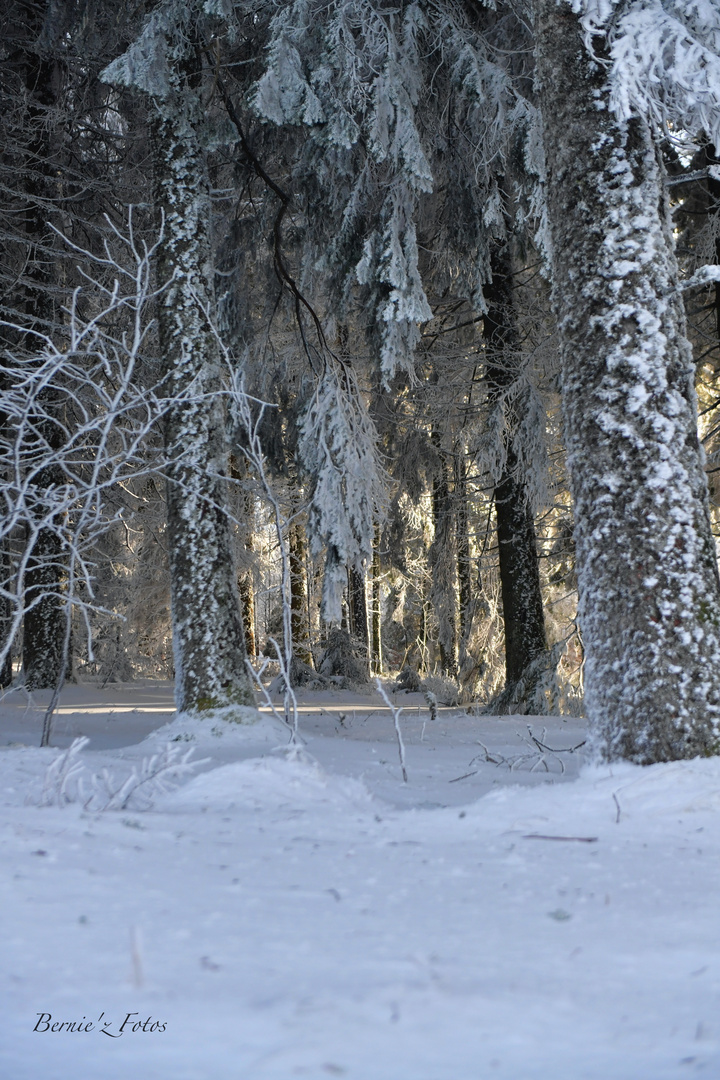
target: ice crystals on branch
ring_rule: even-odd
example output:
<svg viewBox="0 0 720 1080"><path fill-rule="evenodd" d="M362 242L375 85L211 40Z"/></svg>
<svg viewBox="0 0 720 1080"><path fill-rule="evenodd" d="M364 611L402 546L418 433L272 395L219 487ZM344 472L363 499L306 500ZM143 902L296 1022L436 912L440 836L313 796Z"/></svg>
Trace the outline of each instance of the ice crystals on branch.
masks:
<svg viewBox="0 0 720 1080"><path fill-rule="evenodd" d="M3 476L0 543L7 543L10 554L0 586L0 595L9 608L9 626L0 647L1 664L29 607L40 600L27 600L26 583L29 563L50 565L56 554L43 555L38 538L49 531L58 538L65 581L58 585L58 598L68 614L73 606L85 615L95 607L94 556L98 542L123 515L112 496L117 487L163 468L153 437L170 404L163 385L143 385L149 335L153 332L152 309L166 289L152 286L151 269L159 241L150 246L136 237L131 210L124 234L109 223L113 248L107 241L102 257L86 252L67 241L86 265L96 265L95 276L80 267L87 284L74 292L63 337L56 339L32 330L37 348L26 360L5 352L6 387L0 394L0 408L5 419L0 438L0 466ZM65 404L61 413L53 405L58 399ZM22 327L3 324L27 334ZM81 312L89 309L95 313L84 317ZM48 485L49 473L58 479ZM88 622L88 643L92 654Z"/></svg>
<svg viewBox="0 0 720 1080"><path fill-rule="evenodd" d="M716 0L645 0L629 4L604 0L569 0L574 11L580 15L588 47L592 50L594 37L606 33L610 46L610 104L619 119L627 120L637 110L662 122L670 121L693 134L707 132L716 146L720 146L720 3Z"/></svg>
<svg viewBox="0 0 720 1080"><path fill-rule="evenodd" d="M307 405L300 424L299 456L304 467L313 479L314 484L308 524L312 551L317 556L327 546L322 605L324 618L330 622L340 622L342 592L347 583L346 566L352 564L359 568L365 560L371 560L375 521L382 513L385 501L386 477L379 458L376 433L354 375L348 366L331 359L325 373Z"/></svg>
<svg viewBox="0 0 720 1080"><path fill-rule="evenodd" d="M371 305L382 341L380 350L382 371L389 380L398 368L410 369L420 336L418 326L432 316L419 273L415 221L418 193L433 191L433 177L416 118L422 79L418 35L426 24L421 4L410 3L401 14L384 12L366 0L339 0L333 4L297 0L283 8L271 21L266 70L255 86L251 101L258 116L273 123L309 126L310 140L322 149L321 181L330 181L329 200L344 192L338 234L330 242L321 263L334 274L357 242L357 231L367 214L370 200L376 202L374 216L381 224L366 235L360 258L340 269L349 287L352 278L371 289Z"/></svg>
<svg viewBox="0 0 720 1080"><path fill-rule="evenodd" d="M195 748L184 749L170 743L153 755L143 758L139 765L133 766L126 777L119 778L107 768L89 777L89 794L82 782L88 771L78 758L89 742L87 737L79 737L64 751L58 754L46 770L38 803L40 807L61 806L82 802L86 810L100 811L133 809L140 812L151 809L156 799L172 792L181 780L211 759L191 761Z"/></svg>
<svg viewBox="0 0 720 1080"><path fill-rule="evenodd" d="M181 31L181 26L186 20L181 9L186 9L192 5L174 0L159 5L151 14L142 32L136 41L132 43L124 53L105 68L101 75L102 81L114 85L139 88L158 98L166 98L171 91L173 80L167 54L168 42Z"/></svg>

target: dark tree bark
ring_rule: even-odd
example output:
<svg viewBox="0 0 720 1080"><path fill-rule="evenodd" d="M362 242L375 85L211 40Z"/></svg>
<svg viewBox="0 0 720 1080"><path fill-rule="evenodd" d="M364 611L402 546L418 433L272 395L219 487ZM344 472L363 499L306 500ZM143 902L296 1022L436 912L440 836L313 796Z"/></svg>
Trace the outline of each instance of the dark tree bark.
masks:
<svg viewBox="0 0 720 1080"><path fill-rule="evenodd" d="M352 566L348 568L348 608L349 630L352 639L359 644L362 653L364 666L369 674L369 667L368 663L369 651L368 617L365 578L363 573Z"/></svg>
<svg viewBox="0 0 720 1080"><path fill-rule="evenodd" d="M585 650L585 703L597 747L606 759L626 758L643 764L720 752L720 586L708 510L707 487L698 444L693 362L685 331L661 156L649 125L640 115L620 123L610 110L605 66L589 58L576 13L552 0L535 0L537 77L547 162L547 208L553 271L553 295L560 335L564 421L575 520L580 622ZM602 56L603 41L597 36L593 44Z"/></svg>
<svg viewBox="0 0 720 1080"><path fill-rule="evenodd" d="M255 593L252 568L250 568L239 574L238 586L242 612L244 637L246 650L249 657L255 657L257 653L255 625ZM245 542L246 551L253 552L253 539L250 533Z"/></svg>
<svg viewBox="0 0 720 1080"><path fill-rule="evenodd" d="M0 648L7 649L4 659L0 665L0 688L4 688L10 685L12 681L12 641L7 641L12 631L13 619L12 621L13 608L12 601L9 596L0 595ZM11 562L6 542L0 543L0 586L10 592L12 573Z"/></svg>
<svg viewBox="0 0 720 1080"><path fill-rule="evenodd" d="M430 435L437 454L438 463L432 483L432 513L435 536L429 553L432 581L430 597L437 626L437 635L441 670L451 678L457 677L457 596L454 507L450 485L450 470L447 453L443 450L440 432L435 425Z"/></svg>
<svg viewBox="0 0 720 1080"><path fill-rule="evenodd" d="M371 589L371 649L373 671L379 675L383 673L382 640L382 612L380 552L380 530L376 525L373 549L373 555L371 567L372 584Z"/></svg>
<svg viewBox="0 0 720 1080"><path fill-rule="evenodd" d="M510 395L506 405L505 467L494 491L505 638L506 688L510 688L522 678L525 671L547 648L535 529L526 486L514 442L514 435L523 405L523 392ZM512 268L509 253L497 251L492 258L493 278L485 292L489 310L484 318L484 335L488 356L487 377L491 398L506 394L522 374L513 301Z"/></svg>
<svg viewBox="0 0 720 1080"><path fill-rule="evenodd" d="M23 341L18 343L20 350L31 357L39 344L35 332L46 333L54 326L56 313L52 295L54 263L49 249L52 235L47 225L48 208L56 201L57 165L52 144L62 71L58 60L35 51L48 10L48 3L30 3L24 13L26 40L14 53L10 61L22 69L26 95L25 126L29 138L26 146L24 172L22 180L25 206L21 216L25 245L25 267L21 279L21 311L18 316L26 330ZM62 521L41 528L32 546L24 579L23 666L25 686L32 690L54 688L64 674L65 604L63 597L65 570L61 534ZM62 407L56 392L46 391L41 403L49 418L38 421L38 434L51 454L63 448L63 432L53 417ZM45 515L43 491L63 481L62 471L56 466L49 465L34 478L38 514Z"/></svg>
<svg viewBox="0 0 720 1080"><path fill-rule="evenodd" d="M305 664L313 667L313 658L308 637L308 626L307 613L308 597L306 579L306 546L305 531L301 522L295 519L289 527L288 543L291 583L290 587L291 619L291 628L293 655Z"/></svg>
<svg viewBox="0 0 720 1080"><path fill-rule="evenodd" d="M459 603L459 629L461 643L466 646L472 630L473 614L472 563L470 551L470 538L467 485L467 464L461 447L457 452L455 467L456 544Z"/></svg>

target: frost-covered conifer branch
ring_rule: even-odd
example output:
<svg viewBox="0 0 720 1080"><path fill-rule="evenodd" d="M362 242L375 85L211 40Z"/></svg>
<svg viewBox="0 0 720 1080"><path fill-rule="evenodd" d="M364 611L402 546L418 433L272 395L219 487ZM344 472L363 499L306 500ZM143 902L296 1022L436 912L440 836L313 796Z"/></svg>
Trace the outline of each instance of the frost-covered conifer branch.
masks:
<svg viewBox="0 0 720 1080"><path fill-rule="evenodd" d="M326 564L323 584L322 613L327 622L340 622L342 590L346 582L346 566L351 564L361 571L364 561L371 561L375 524L384 513L388 479L380 461L376 432L353 371L349 366L331 362L307 403L300 425L299 453L302 464L314 481L309 516L310 543L314 555L326 549Z"/></svg>
<svg viewBox="0 0 720 1080"><path fill-rule="evenodd" d="M180 779L190 774L211 759L190 760L194 752L194 747L184 750L176 744L167 744L161 751L143 759L139 766L133 767L129 775L120 780L106 768L92 777L92 792L85 802L85 809L103 812L131 809L143 811L150 810L155 799L172 792Z"/></svg>
<svg viewBox="0 0 720 1080"><path fill-rule="evenodd" d="M266 68L251 93L251 104L261 118L276 125L305 126L310 139L297 167L298 180L307 175L306 190L316 192L307 208L315 267L325 273L344 305L359 285L378 338L380 367L387 382L400 369L412 375L421 325L433 316L420 267L417 231L424 225L421 196L437 190L447 211L437 223L437 198L430 227L437 253L433 262L457 284L458 276L478 310L483 310L482 285L489 276L488 238L498 226L496 170L515 133L533 128L533 108L516 90L492 45L494 31L487 12L474 20L456 3L410 2L389 10L368 0L296 0L276 7L269 24Z"/></svg>
<svg viewBox="0 0 720 1080"><path fill-rule="evenodd" d="M592 51L597 40L603 37L609 45L610 60L608 67L611 106L620 120L628 120L635 110L652 117L664 126L668 123L692 134L707 133L716 145L720 147L720 5L717 0L640 0L627 4L604 0L569 0L574 11L580 15L588 48Z"/></svg>
<svg viewBox="0 0 720 1080"><path fill-rule="evenodd" d="M62 806L69 804L77 800L80 777L85 768L78 759L80 753L90 741L88 737L83 736L73 740L70 746L64 751L58 754L45 771L42 787L38 803L41 807L57 805Z"/></svg>
<svg viewBox="0 0 720 1080"><path fill-rule="evenodd" d="M46 770L38 803L40 807L63 806L77 802L83 803L85 809L99 812L131 809L145 811L151 808L155 799L173 791L181 779L191 774L210 759L191 760L195 748L184 749L176 744L170 743L132 768L128 775L120 779L107 768L89 777L90 794L83 783L88 771L78 758L89 742L87 736L74 739L69 748L58 754Z"/></svg>

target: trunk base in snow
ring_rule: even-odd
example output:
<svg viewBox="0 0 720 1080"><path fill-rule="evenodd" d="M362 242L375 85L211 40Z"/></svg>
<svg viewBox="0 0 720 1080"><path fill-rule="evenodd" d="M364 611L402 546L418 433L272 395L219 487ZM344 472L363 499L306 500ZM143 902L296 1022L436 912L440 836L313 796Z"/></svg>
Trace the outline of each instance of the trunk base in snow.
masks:
<svg viewBox="0 0 720 1080"><path fill-rule="evenodd" d="M544 651L528 664L518 679L512 681L483 708L481 715L495 716L516 715L532 715L536 716L557 715L559 694L557 679L557 666L564 647L564 643L549 650Z"/></svg>

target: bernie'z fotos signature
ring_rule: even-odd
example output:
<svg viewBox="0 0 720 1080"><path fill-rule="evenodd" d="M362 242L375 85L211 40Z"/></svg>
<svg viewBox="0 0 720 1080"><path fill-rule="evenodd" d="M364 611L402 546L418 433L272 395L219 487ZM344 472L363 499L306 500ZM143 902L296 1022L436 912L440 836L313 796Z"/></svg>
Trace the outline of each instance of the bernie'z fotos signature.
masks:
<svg viewBox="0 0 720 1080"><path fill-rule="evenodd" d="M112 1021L106 1020L99 1026L105 1015L103 1010L96 1023L87 1020L85 1016L79 1021L53 1021L52 1014L43 1012L36 1014L39 1018L33 1030L35 1032L89 1032L96 1030L110 1037L117 1038L128 1032L165 1032L167 1023L154 1020L150 1015L145 1021L139 1020L133 1020L140 1015L136 1012L128 1012L116 1032L109 1030L114 1026Z"/></svg>

